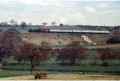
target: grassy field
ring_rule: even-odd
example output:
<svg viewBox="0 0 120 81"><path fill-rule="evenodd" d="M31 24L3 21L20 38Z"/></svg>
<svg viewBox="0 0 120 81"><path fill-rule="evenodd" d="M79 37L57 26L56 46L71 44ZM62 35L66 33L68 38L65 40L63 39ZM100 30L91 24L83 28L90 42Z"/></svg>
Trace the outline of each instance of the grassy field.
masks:
<svg viewBox="0 0 120 81"><path fill-rule="evenodd" d="M54 76L52 75L56 74L60 76L62 75L63 74L74 74L74 76L78 76L78 73L80 76L80 72L84 72L86 76L87 75L92 75L90 76L97 75L95 76L102 75L110 75L108 76L113 75L120 75L120 66L115 67L117 66L102 67L104 66L63 66L47 65L38 65L40 66L36 66L35 69L35 73L43 71L43 72L47 72L48 74ZM21 76L30 75L30 66L29 64L21 65L23 64L9 65L11 64L4 66L1 68L5 71L0 71L0 78L7 77L12 77ZM53 79L55 78L51 78L49 79ZM62 74L60 75L58 74Z"/></svg>
<svg viewBox="0 0 120 81"><path fill-rule="evenodd" d="M13 71L9 70L3 70L5 71L0 71L0 78L5 77L12 77L19 76L30 75L30 71L17 71L11 70Z"/></svg>
<svg viewBox="0 0 120 81"><path fill-rule="evenodd" d="M75 70L80 70L93 71L120 71L119 67L120 69L120 66L116 66L118 67L114 66L116 67L112 66L107 67L101 66L55 66L53 65L49 66L51 65L47 65L45 66L36 66L35 69L42 70L66 70L70 71ZM7 70L20 70L18 69L22 70L25 70L30 69L30 65L9 65L1 67Z"/></svg>
<svg viewBox="0 0 120 81"><path fill-rule="evenodd" d="M88 80L90 79L99 80L103 79L101 80L107 79L107 80L111 79L116 80L120 80L120 60L117 61L117 64L115 64L115 60L110 60L108 61L110 65L111 66L103 67L105 66L101 66L101 62L99 59L97 62L98 65L97 66L93 66L90 64L94 62L93 61L92 59L88 59L89 60L84 60L82 61L82 65L80 66L76 65L74 66L63 66L57 65L55 64L55 60L49 61L50 62L46 65L40 65L35 67L36 72L37 72L41 71L46 72L48 73L48 77L47 80L63 80L61 79L66 80L68 79L73 80L73 79L80 80ZM23 64L17 64L17 60L16 62L13 58L8 60L8 64L6 66L2 66L2 69L5 71L0 71L0 79L16 80L20 79L27 80L33 80L34 78L34 76L32 75L30 75L30 64L26 63L25 65ZM119 48L119 45L105 45L101 46L93 45L86 45L84 46L92 48L100 47L104 47L108 46L111 47L118 46ZM96 53L96 50L90 50L92 49L88 50L88 52L89 54ZM85 72L85 75L80 74L80 72ZM90 58L90 56L88 57Z"/></svg>
<svg viewBox="0 0 120 81"><path fill-rule="evenodd" d="M103 73L114 74L115 73L120 74L119 71L120 73L120 68L119 70L120 66L115 67L117 66L114 66L110 67L112 66L107 67L99 66L57 66L51 65L53 66L47 65L45 66L36 66L35 70L42 71L53 72L57 72L55 71L60 72L67 72L78 73L82 71L83 72L95 74L94 73L102 74L101 73L105 74ZM7 70L11 70L16 71L14 70L25 71L30 71L30 65L23 65L25 66L21 65L6 65L8 66L3 66L3 69Z"/></svg>

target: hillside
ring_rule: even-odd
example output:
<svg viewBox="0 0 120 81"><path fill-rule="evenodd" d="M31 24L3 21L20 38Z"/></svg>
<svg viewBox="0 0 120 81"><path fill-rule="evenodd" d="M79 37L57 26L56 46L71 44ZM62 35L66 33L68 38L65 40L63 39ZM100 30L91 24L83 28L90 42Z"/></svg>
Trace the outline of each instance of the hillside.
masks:
<svg viewBox="0 0 120 81"><path fill-rule="evenodd" d="M82 39L80 34L74 34L60 33L25 33L27 34L23 34L23 40L27 41L28 42L34 43L40 45L41 42L44 41L45 41L51 44L52 45L61 45L70 43L71 41L75 41L76 40L77 41L84 42L83 37Z"/></svg>
<svg viewBox="0 0 120 81"><path fill-rule="evenodd" d="M112 35L110 34L87 34L86 36L90 38L91 40L97 44L105 44L108 39L112 37Z"/></svg>
<svg viewBox="0 0 120 81"><path fill-rule="evenodd" d="M107 34L103 34L101 35L101 34L77 34L77 33L69 33L69 34L68 33L24 33L22 34L23 40L27 41L27 42L31 42L32 43L38 44L39 46L42 41L45 41L51 44L51 45L64 45L64 44L67 44L73 41L80 41L81 43L89 43L89 41L92 41L92 43L96 43L96 44L104 44L106 41L111 36ZM83 38L84 35L86 38ZM89 40L89 41L86 41ZM86 39L87 38L87 40Z"/></svg>

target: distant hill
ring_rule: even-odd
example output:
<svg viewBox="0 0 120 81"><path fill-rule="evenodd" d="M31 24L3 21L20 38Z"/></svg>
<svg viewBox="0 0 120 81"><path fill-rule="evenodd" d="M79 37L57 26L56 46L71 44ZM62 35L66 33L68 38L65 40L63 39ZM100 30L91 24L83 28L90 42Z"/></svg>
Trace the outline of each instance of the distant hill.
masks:
<svg viewBox="0 0 120 81"><path fill-rule="evenodd" d="M70 29L83 30L81 29L90 30L110 30L111 32L111 33L115 32L115 31L120 29L120 27L118 26L114 27L104 26L98 26L82 25L71 25L55 26L44 26L46 27L39 25L30 25L32 26L27 25L25 29L24 27L24 29L19 26L15 27L0 27L1 32L4 31L5 31L10 28L14 28L21 32L22 34L23 40L33 43L38 44L38 45L43 41L49 42L50 44L55 45L61 45L70 43L72 41L80 41L82 43L91 43L89 42L85 39L82 37L80 37L84 35L87 39L93 43L100 44L105 44L107 39L111 38L112 34L85 34L73 33L75 34L71 33L67 34L69 33L31 33L29 32L29 28L43 28L58 29Z"/></svg>

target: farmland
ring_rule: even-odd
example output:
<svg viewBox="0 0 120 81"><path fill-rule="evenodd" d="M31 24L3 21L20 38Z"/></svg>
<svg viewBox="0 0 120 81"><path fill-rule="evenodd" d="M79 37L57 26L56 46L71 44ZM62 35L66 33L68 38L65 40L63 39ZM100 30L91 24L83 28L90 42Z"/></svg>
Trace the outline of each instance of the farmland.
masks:
<svg viewBox="0 0 120 81"><path fill-rule="evenodd" d="M44 80L91 80L89 79L96 80L119 80L120 78L119 74L120 72L120 66L114 67L108 66L110 67L94 66L89 66L91 65L85 66L62 66L46 65L42 66L41 64L41 66L37 66L35 69L35 73L40 72L44 72L48 73L48 75L47 79ZM0 80L19 80L17 79L26 80L34 80L34 76L30 74L30 66L28 65L9 65L2 67L7 70L5 70L0 72ZM81 74L81 72L83 72L86 74Z"/></svg>
<svg viewBox="0 0 120 81"><path fill-rule="evenodd" d="M100 61L99 61L97 66L92 66L91 64L92 60L84 60L81 66L76 66L78 65L72 66L64 66L53 64L55 63L44 65L40 65L36 66L34 70L35 70L35 73L40 72L44 72L48 73L48 78L46 79L61 79L59 80L64 79L79 79L77 80L82 79L99 79L97 80L102 79L119 79L120 77L119 78L120 68L119 70L120 66L120 62L118 60L118 64L113 66L114 62L114 59L112 62L112 60L110 61L111 65L106 67L107 66L100 66ZM1 71L0 74L1 74L0 77L2 79L9 79L9 80L13 79L17 79L21 78L26 79L34 79L33 75L29 76L27 76L31 74L30 71L30 65L29 63L23 64L19 64L15 61L12 61L11 59L11 63L6 65L1 68L5 70L3 71ZM59 78L63 76L68 76L71 78L65 78L67 77ZM86 74L81 74L81 72L83 72ZM85 78L85 77L89 77L90 78ZM16 77L19 76L21 77ZM11 78L6 78L9 77ZM112 77L114 78L111 78Z"/></svg>

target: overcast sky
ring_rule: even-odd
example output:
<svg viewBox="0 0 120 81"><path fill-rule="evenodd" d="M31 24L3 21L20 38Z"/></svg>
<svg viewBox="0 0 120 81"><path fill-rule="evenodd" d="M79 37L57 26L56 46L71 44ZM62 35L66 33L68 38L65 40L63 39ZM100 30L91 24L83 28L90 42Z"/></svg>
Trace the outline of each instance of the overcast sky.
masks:
<svg viewBox="0 0 120 81"><path fill-rule="evenodd" d="M47 22L50 26L51 22L55 21L57 25L58 24L63 23L63 24L74 25L80 24L87 25L120 25L120 1L82 1L74 0L76 1L68 0L0 0L0 22L6 21L7 23L10 19L14 19L18 21L18 22L25 21L28 23L36 24L40 24L43 22Z"/></svg>

